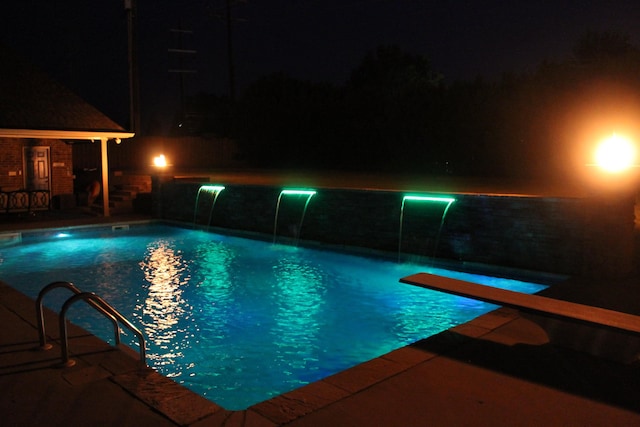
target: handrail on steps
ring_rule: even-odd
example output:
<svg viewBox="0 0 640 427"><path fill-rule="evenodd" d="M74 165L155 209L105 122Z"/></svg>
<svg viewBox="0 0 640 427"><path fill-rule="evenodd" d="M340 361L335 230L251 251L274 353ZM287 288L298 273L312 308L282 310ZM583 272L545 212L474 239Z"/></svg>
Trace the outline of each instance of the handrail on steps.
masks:
<svg viewBox="0 0 640 427"><path fill-rule="evenodd" d="M45 324L43 310L43 300L45 295L50 291L57 288L64 288L69 290L75 294L79 294L83 292L72 283L65 281L57 281L48 284L40 291L36 300L36 311L38 326L40 348L44 350L48 350L52 348L52 345L46 342ZM93 301L87 301L91 306L111 320L114 328L115 345L120 345L120 332L116 318Z"/></svg>
<svg viewBox="0 0 640 427"><path fill-rule="evenodd" d="M96 310L104 315L111 320L114 326L114 332L116 345L120 345L120 330L118 326L118 320L138 337L140 349L140 362L146 368L146 350L144 337L140 330L135 326L112 306L103 299L92 292L83 292L69 282L58 281L51 283L41 290L36 301L40 340L40 347L45 350L51 348L51 345L46 343L46 337L43 312L42 301L45 294L54 288L63 287L72 291L74 295L65 301L59 314L59 324L62 353L62 361L63 365L68 367L72 366L76 363L69 358L66 313L71 305L79 300L83 300Z"/></svg>

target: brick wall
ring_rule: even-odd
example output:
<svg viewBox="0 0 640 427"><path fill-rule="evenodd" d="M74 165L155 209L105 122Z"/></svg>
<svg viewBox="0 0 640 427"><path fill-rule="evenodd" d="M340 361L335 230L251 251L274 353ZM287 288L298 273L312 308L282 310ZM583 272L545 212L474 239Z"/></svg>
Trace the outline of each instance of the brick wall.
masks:
<svg viewBox="0 0 640 427"><path fill-rule="evenodd" d="M43 140L39 142L42 145L50 144L50 161L51 167L50 171L51 181L51 192L52 196L64 194L73 194L73 165L72 146L58 140Z"/></svg>
<svg viewBox="0 0 640 427"><path fill-rule="evenodd" d="M475 263L561 274L618 277L628 275L633 268L633 218L634 198L556 198L479 195L453 195L456 199L442 222L443 203L405 204L402 236L400 240L400 218L403 193L384 191L318 190L309 204L301 230L299 225L306 198L293 196L281 199L276 230L277 237L295 238L297 230L300 239L344 246L367 248L385 252L402 256L419 255L459 263ZM201 194L197 209L195 202L200 184L169 182L160 183L156 178L154 185L155 214L163 218L188 222L206 223L211 215L211 226L258 233L268 239L274 234L275 216L280 188L255 186L228 186L220 195L212 212L212 197Z"/></svg>
<svg viewBox="0 0 640 427"><path fill-rule="evenodd" d="M22 189L24 188L24 173L23 148L27 146L44 146L50 148L50 168L51 196L73 193L73 163L72 150L71 146L59 140L44 140L9 138L0 139L0 148L1 152L0 161L0 187L3 191Z"/></svg>
<svg viewBox="0 0 640 427"><path fill-rule="evenodd" d="M11 138L0 139L0 148L1 152L0 161L0 187L3 191L21 189L23 188L23 150L22 152L23 142L21 139Z"/></svg>

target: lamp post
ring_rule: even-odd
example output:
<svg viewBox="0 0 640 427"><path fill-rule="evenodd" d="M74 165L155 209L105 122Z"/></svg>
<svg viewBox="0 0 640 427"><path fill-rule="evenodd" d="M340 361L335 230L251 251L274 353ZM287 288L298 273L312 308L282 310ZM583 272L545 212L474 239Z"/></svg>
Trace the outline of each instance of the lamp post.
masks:
<svg viewBox="0 0 640 427"><path fill-rule="evenodd" d="M634 215L638 180L636 157L636 145L629 137L615 133L601 140L593 152L594 163L589 164L589 176L591 191L585 210L585 245L588 249L584 256L584 274L589 276L613 278L626 276L633 270L635 246L634 239Z"/></svg>
<svg viewBox="0 0 640 427"><path fill-rule="evenodd" d="M161 218L162 216L162 184L165 179L164 175L166 170L169 165L164 154L161 154L153 158L152 166L153 166L155 173L152 174L152 210L155 216Z"/></svg>
<svg viewBox="0 0 640 427"><path fill-rule="evenodd" d="M158 156L154 157L153 162L153 166L157 168L159 170L163 170L167 167L167 163L166 158L163 153Z"/></svg>
<svg viewBox="0 0 640 427"><path fill-rule="evenodd" d="M587 162L583 179L591 192L595 192L600 194L619 195L624 193L635 192L639 175L640 168L637 159L638 150L636 142L625 134L612 133L593 146L589 154L591 161Z"/></svg>
<svg viewBox="0 0 640 427"><path fill-rule="evenodd" d="M595 155L596 165L601 169L607 172L612 173L619 174L627 171L634 166L636 152L636 148L630 139L624 136L615 133L603 140L596 148Z"/></svg>

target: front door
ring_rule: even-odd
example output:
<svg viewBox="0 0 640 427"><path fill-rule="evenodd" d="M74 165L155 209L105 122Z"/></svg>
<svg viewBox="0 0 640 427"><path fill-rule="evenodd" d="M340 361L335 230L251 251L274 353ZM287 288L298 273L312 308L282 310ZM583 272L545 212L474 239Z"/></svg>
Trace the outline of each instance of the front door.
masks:
<svg viewBox="0 0 640 427"><path fill-rule="evenodd" d="M49 154L50 147L36 146L34 147L24 147L25 171L25 188L28 190L39 190L50 191L50 178L49 173L50 169Z"/></svg>

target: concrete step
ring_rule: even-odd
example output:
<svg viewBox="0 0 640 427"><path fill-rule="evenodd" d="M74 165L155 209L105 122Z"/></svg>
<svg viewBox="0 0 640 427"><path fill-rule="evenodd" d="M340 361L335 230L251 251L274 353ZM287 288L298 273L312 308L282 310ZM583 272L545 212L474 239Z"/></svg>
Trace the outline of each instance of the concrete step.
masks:
<svg viewBox="0 0 640 427"><path fill-rule="evenodd" d="M152 183L150 176L140 175L124 175L122 176L117 176L113 178L112 184L116 186L116 187L138 192L151 192Z"/></svg>
<svg viewBox="0 0 640 427"><path fill-rule="evenodd" d="M117 200L121 201L126 200L131 200L136 198L137 194L137 192L127 191L117 190L113 192L111 192L109 196L110 200Z"/></svg>
<svg viewBox="0 0 640 427"><path fill-rule="evenodd" d="M116 187L124 191L138 192L142 192L142 188L145 186L132 184L128 183L130 184L122 184Z"/></svg>
<svg viewBox="0 0 640 427"><path fill-rule="evenodd" d="M122 200L122 201L110 199L109 204L109 209L111 214L119 214L130 213L134 212L133 204L133 200ZM94 203L91 207L91 211L101 214L103 213L103 208L102 201Z"/></svg>
<svg viewBox="0 0 640 427"><path fill-rule="evenodd" d="M132 209L133 207L133 201L131 200L115 200L111 199L109 205L112 208L128 208Z"/></svg>

